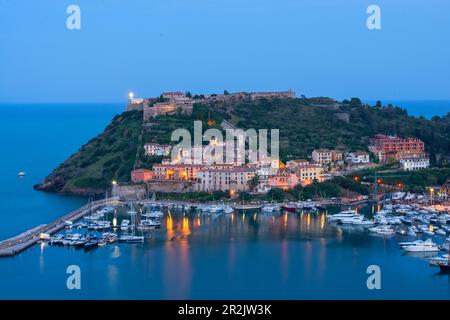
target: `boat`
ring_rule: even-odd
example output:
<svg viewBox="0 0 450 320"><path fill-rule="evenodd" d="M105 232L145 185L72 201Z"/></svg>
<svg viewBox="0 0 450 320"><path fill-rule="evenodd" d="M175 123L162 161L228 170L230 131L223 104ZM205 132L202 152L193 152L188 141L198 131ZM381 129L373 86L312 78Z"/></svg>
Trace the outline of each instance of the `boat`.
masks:
<svg viewBox="0 0 450 320"><path fill-rule="evenodd" d="M23 177L26 176L26 173L22 171L17 174L19 177Z"/></svg>
<svg viewBox="0 0 450 320"><path fill-rule="evenodd" d="M397 235L398 234L403 235L407 235L407 231L405 229L399 228L396 230Z"/></svg>
<svg viewBox="0 0 450 320"><path fill-rule="evenodd" d="M147 212L141 215L144 217L149 218L159 218L164 216L163 212L159 210L154 210Z"/></svg>
<svg viewBox="0 0 450 320"><path fill-rule="evenodd" d="M262 211L267 213L278 212L280 211L280 207L278 205L266 204L268 205L264 205L261 209Z"/></svg>
<svg viewBox="0 0 450 320"><path fill-rule="evenodd" d="M121 223L120 228L123 231L128 231L128 230L130 227L130 220L126 219L123 219Z"/></svg>
<svg viewBox="0 0 450 320"><path fill-rule="evenodd" d="M413 236L413 237L417 236L416 233L412 227L410 227L409 229L408 227L407 235L409 236Z"/></svg>
<svg viewBox="0 0 450 320"><path fill-rule="evenodd" d="M444 230L440 229L439 229L435 231L435 233L442 236L446 236L446 232Z"/></svg>
<svg viewBox="0 0 450 320"><path fill-rule="evenodd" d="M396 232L393 229L388 226L379 226L368 229L370 232L375 233L382 235L392 235Z"/></svg>
<svg viewBox="0 0 450 320"><path fill-rule="evenodd" d="M293 204L290 204L286 203L281 206L281 209L288 212L292 212L295 213L297 208L297 206Z"/></svg>
<svg viewBox="0 0 450 320"><path fill-rule="evenodd" d="M46 233L40 233L39 235L39 239L42 241L46 240L50 240L51 237L50 234Z"/></svg>
<svg viewBox="0 0 450 320"><path fill-rule="evenodd" d="M355 217L346 218L342 218L342 219L338 221L341 224L349 224L363 226L371 226L375 225L375 222L372 220L365 219L363 216L359 215Z"/></svg>
<svg viewBox="0 0 450 320"><path fill-rule="evenodd" d="M439 251L439 247L433 242L429 238L428 240L421 242L415 242L414 244L402 246L403 249L408 252L437 252Z"/></svg>
<svg viewBox="0 0 450 320"><path fill-rule="evenodd" d="M121 235L118 240L119 242L126 243L142 243L144 242L144 238L143 236L129 235Z"/></svg>
<svg viewBox="0 0 450 320"><path fill-rule="evenodd" d="M90 235L85 239L87 240L84 244L83 246L85 250L90 250L95 248L98 247L99 241L97 237L92 235Z"/></svg>
<svg viewBox="0 0 450 320"><path fill-rule="evenodd" d="M125 234L121 235L118 239L119 242L128 243L143 243L144 241L144 237L143 235L139 236L135 235L136 223L135 224L136 216L136 210L135 212L132 203L131 206L131 210L127 212L130 214L131 220L131 225L130 223L129 219L128 221L127 229L131 229L131 234Z"/></svg>
<svg viewBox="0 0 450 320"><path fill-rule="evenodd" d="M223 211L223 208L220 206L216 205L212 205L208 207L206 211L207 211L211 213L215 214L219 213Z"/></svg>
<svg viewBox="0 0 450 320"><path fill-rule="evenodd" d="M234 210L231 206L227 205L226 204L223 208L224 213L226 214L230 214L234 212Z"/></svg>
<svg viewBox="0 0 450 320"><path fill-rule="evenodd" d="M342 211L336 214L330 215L329 220L331 221L329 222L335 221L339 221L343 219L356 217L359 216L356 211L352 210L348 210L346 211Z"/></svg>

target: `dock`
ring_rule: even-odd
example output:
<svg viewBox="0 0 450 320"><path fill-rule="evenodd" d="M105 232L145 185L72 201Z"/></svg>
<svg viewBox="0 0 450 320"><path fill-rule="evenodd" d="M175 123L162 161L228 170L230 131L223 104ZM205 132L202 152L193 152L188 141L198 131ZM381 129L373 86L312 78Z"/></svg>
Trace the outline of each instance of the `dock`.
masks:
<svg viewBox="0 0 450 320"><path fill-rule="evenodd" d="M103 200L105 199L92 202L81 207L67 214L48 224L42 224L24 232L12 238L10 238L0 242L0 257L11 257L36 244L40 240L39 235L42 233L52 235L65 228L67 224L66 221L74 222L81 219L91 211L94 211L104 206L111 205L115 205L119 202L117 198L112 198L107 201Z"/></svg>

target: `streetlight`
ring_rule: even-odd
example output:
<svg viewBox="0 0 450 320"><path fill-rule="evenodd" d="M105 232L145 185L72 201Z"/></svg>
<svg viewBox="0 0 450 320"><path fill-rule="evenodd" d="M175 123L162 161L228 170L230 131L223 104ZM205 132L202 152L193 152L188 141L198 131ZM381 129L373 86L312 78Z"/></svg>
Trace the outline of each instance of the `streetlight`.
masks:
<svg viewBox="0 0 450 320"><path fill-rule="evenodd" d="M115 180L113 180L112 183L112 188L113 198L115 198L115 186L117 185L117 181Z"/></svg>
<svg viewBox="0 0 450 320"><path fill-rule="evenodd" d="M430 188L430 203L432 206L433 202L433 198L434 188Z"/></svg>

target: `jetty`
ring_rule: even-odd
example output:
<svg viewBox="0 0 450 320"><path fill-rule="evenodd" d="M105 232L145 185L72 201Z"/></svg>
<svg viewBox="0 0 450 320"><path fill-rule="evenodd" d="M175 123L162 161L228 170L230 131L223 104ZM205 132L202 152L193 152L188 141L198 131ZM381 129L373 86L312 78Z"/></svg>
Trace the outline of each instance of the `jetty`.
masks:
<svg viewBox="0 0 450 320"><path fill-rule="evenodd" d="M113 205L117 205L119 201L118 198L111 198L107 200L104 199L92 202L81 207L67 214L48 224L42 224L11 238L0 242L0 257L11 257L36 244L40 239L40 234L43 233L51 235L58 232L63 229L64 229L68 222L74 222L82 218L92 210L96 210L104 206Z"/></svg>

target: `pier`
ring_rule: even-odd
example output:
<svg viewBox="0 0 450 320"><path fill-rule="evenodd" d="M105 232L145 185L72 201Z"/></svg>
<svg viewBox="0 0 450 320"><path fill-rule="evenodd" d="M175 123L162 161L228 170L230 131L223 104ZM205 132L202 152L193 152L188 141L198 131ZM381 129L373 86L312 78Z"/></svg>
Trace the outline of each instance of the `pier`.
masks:
<svg viewBox="0 0 450 320"><path fill-rule="evenodd" d="M67 214L48 224L42 224L18 235L14 237L0 242L0 257L11 257L36 244L40 239L39 234L44 233L51 235L65 228L67 221L74 222L82 218L91 211L95 211L101 207L109 205L115 205L119 202L117 198L112 198L105 201L104 199L92 202L91 204L87 204Z"/></svg>

